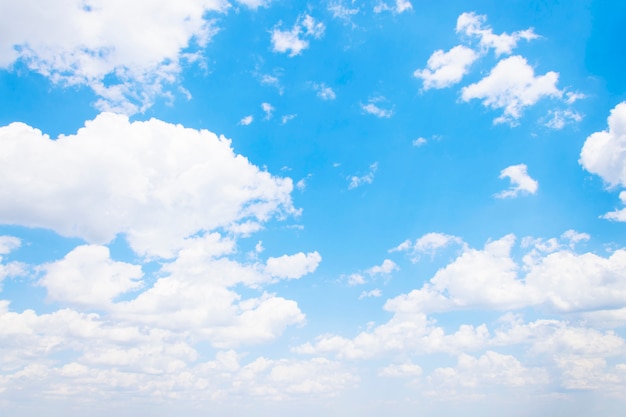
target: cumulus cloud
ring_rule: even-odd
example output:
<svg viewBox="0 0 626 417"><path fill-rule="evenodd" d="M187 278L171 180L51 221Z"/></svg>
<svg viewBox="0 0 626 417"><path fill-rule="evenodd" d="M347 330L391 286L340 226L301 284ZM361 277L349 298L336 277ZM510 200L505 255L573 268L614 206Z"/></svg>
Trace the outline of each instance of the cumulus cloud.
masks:
<svg viewBox="0 0 626 417"><path fill-rule="evenodd" d="M109 306L118 295L141 288L143 284L141 280L143 273L140 266L111 260L108 247L96 245L84 245L75 248L61 260L47 264L42 267L44 275L38 283L46 288L49 300L61 302L65 304L97 309Z"/></svg>
<svg viewBox="0 0 626 417"><path fill-rule="evenodd" d="M265 120L268 120L272 118L275 107L270 104L271 103L264 102L260 105L262 109L265 114Z"/></svg>
<svg viewBox="0 0 626 417"><path fill-rule="evenodd" d="M518 56L513 56L502 60L490 71L489 75L478 82L465 87L461 91L461 97L465 102L475 99L482 99L483 106L504 110L503 115L495 119L493 123L508 123L515 125L525 108L534 104L541 99L547 97L561 97L562 93L557 87L558 73L552 71L540 76L535 76L533 67L529 66L525 58Z"/></svg>
<svg viewBox="0 0 626 417"><path fill-rule="evenodd" d="M484 49L492 48L498 56L504 54L510 54L520 40L532 40L538 38L532 28L514 32L511 34L503 33L499 35L494 34L491 28L485 25L487 17L484 15L478 15L473 12L462 13L457 19L456 32L471 37L479 38L479 45Z"/></svg>
<svg viewBox="0 0 626 417"><path fill-rule="evenodd" d="M309 47L309 38L318 39L323 36L325 29L325 25L321 22L317 22L314 18L307 14L299 17L294 25L290 30L284 31L279 29L280 24L271 31L271 41L274 52L283 53L289 52L289 56L293 57L300 54L301 52Z"/></svg>
<svg viewBox="0 0 626 417"><path fill-rule="evenodd" d="M421 255L427 254L433 257L438 250L453 244L461 245L464 246L465 244L461 238L443 233L432 232L426 234L412 242L410 240L406 240L397 246L389 250L390 253L402 251L410 254L412 262L416 262L420 260Z"/></svg>
<svg viewBox="0 0 626 417"><path fill-rule="evenodd" d="M358 298L360 300L364 298L375 297L381 297L382 295L382 291L379 289L372 289L374 290L366 291L362 291Z"/></svg>
<svg viewBox="0 0 626 417"><path fill-rule="evenodd" d="M125 116L104 113L89 121L75 134L52 140L38 130L22 123L13 123L0 129L0 174L3 180L0 186L0 200L7 202L0 207L0 221L10 224L51 229L64 236L80 237L90 243L100 244L109 242L122 233L136 253L170 258L189 236L218 228L229 228L235 231L257 230L260 223L279 213L297 213L291 202L292 181L287 178L277 178L249 163L247 159L233 152L229 140L205 130L194 130L152 119L144 122L130 122Z"/></svg>
<svg viewBox="0 0 626 417"><path fill-rule="evenodd" d="M13 2L2 7L0 18L0 68L10 68L15 62L23 62L31 69L62 85L87 85L100 97L96 103L97 109L122 112L130 114L145 110L159 96L169 94L167 87L175 83L181 70L181 62L196 59L195 53L209 42L217 29L209 12L223 12L228 4L221 0L203 0L196 2L140 1L129 4L123 1L110 1L90 5L86 3L52 0L41 4L30 2Z"/></svg>
<svg viewBox="0 0 626 417"><path fill-rule="evenodd" d="M566 126L567 124L581 121L583 117L580 113L570 109L563 110L553 110L548 113L548 119L545 124L548 127L557 130L559 130Z"/></svg>
<svg viewBox="0 0 626 417"><path fill-rule="evenodd" d="M527 173L527 166L524 164L519 164L517 165L513 165L503 169L500 174L499 178L502 179L508 178L511 183L511 187L508 189L496 194L496 198L514 198L522 194L535 194L538 188L538 182L530 177Z"/></svg>
<svg viewBox="0 0 626 417"><path fill-rule="evenodd" d="M608 118L608 129L593 133L586 140L581 151L579 162L586 170L601 177L609 187L626 187L626 102L622 102L612 109Z"/></svg>
<svg viewBox="0 0 626 417"><path fill-rule="evenodd" d="M370 165L368 173L362 176L357 176L355 175L347 177L350 182L348 188L353 189L361 186L365 184L369 184L373 183L374 177L376 172L378 168L378 164L379 163L375 162Z"/></svg>
<svg viewBox="0 0 626 417"><path fill-rule="evenodd" d="M20 262L4 262L3 255L7 255L21 246L21 239L11 236L0 236L0 292L2 289L2 282L5 278L22 275L26 273L26 265Z"/></svg>
<svg viewBox="0 0 626 417"><path fill-rule="evenodd" d="M382 275L388 275L395 271L399 269L398 265L390 259L385 259L381 265L376 265L366 270L366 273L371 276Z"/></svg>
<svg viewBox="0 0 626 417"><path fill-rule="evenodd" d="M423 80L423 89L426 90L433 88L440 89L448 87L460 82L464 75L469 71L469 67L478 59L479 55L473 49L460 45L446 52L439 50L435 51L428 60L426 68L416 70L413 75Z"/></svg>
<svg viewBox="0 0 626 417"><path fill-rule="evenodd" d="M294 255L283 255L282 257L274 258L268 258L265 271L271 275L276 277L294 279L315 271L321 261L321 257L318 252L314 252L305 254L301 252Z"/></svg>

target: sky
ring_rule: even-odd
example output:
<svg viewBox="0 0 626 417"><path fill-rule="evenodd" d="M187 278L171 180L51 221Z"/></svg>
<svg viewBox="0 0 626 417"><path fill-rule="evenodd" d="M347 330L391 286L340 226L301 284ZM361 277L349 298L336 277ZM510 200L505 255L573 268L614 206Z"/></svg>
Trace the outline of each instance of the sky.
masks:
<svg viewBox="0 0 626 417"><path fill-rule="evenodd" d="M136 416L381 416L621 416L626 403L626 49L626 3L621 1L497 0L335 0L312 2L277 0L0 0L0 414L13 417Z"/></svg>

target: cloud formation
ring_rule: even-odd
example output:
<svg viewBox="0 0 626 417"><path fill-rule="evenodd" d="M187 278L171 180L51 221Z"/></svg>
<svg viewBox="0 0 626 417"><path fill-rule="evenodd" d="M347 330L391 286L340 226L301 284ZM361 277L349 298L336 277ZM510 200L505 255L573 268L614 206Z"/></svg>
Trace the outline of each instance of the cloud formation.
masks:
<svg viewBox="0 0 626 417"><path fill-rule="evenodd" d="M499 179L503 179L508 178L511 183L511 187L508 189L496 194L496 198L514 198L522 194L535 194L538 188L538 182L530 177L527 173L527 166L524 164L519 164L517 165L513 165L503 169L500 173Z"/></svg>

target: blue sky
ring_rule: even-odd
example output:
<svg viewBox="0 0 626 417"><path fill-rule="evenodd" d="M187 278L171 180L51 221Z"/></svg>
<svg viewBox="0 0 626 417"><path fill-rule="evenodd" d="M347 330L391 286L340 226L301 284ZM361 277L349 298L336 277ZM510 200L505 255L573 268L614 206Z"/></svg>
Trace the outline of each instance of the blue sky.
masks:
<svg viewBox="0 0 626 417"><path fill-rule="evenodd" d="M233 416L346 415L448 416L621 415L626 398L626 96L625 4L615 1L495 1L339 0L306 3L274 0L98 1L58 0L44 2L6 0L0 3L0 408L10 416L147 415Z"/></svg>

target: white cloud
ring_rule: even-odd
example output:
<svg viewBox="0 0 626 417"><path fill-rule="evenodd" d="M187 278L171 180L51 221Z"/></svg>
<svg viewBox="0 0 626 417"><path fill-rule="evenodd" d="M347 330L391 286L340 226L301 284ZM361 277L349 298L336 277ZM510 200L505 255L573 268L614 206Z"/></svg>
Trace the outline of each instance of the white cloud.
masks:
<svg viewBox="0 0 626 417"><path fill-rule="evenodd" d="M367 104L361 104L362 110L369 114L373 115L380 118L390 118L393 114L393 109L387 109L380 107L377 103L385 102L387 100L383 97L376 97L369 100Z"/></svg>
<svg viewBox="0 0 626 417"><path fill-rule="evenodd" d="M437 390L429 392L436 395L457 393L457 390L475 389L481 386L504 387L514 387L529 386L549 383L548 373L542 368L527 369L513 355L505 355L492 351L488 351L479 358L466 354L459 355L457 364L455 368L437 368L428 379L431 386Z"/></svg>
<svg viewBox="0 0 626 417"><path fill-rule="evenodd" d="M362 291L358 298L360 300L364 298L373 297L381 297L382 295L382 291L379 289L372 289L374 290L366 291Z"/></svg>
<svg viewBox="0 0 626 417"><path fill-rule="evenodd" d="M424 145L427 143L427 139L423 138L424 137L420 137L412 141L412 145L416 147L419 147Z"/></svg>
<svg viewBox="0 0 626 417"><path fill-rule="evenodd" d="M250 125L253 121L254 119L252 115L250 115L243 117L239 122L238 124L241 125L245 126Z"/></svg>
<svg viewBox="0 0 626 417"><path fill-rule="evenodd" d="M293 57L300 54L301 52L309 47L309 42L306 38L313 38L317 39L322 37L326 28L322 22L317 22L310 15L306 14L299 17L291 30L283 31L277 27L272 30L271 35L272 46L274 52L285 53L289 52L289 56Z"/></svg>
<svg viewBox="0 0 626 417"><path fill-rule="evenodd" d="M21 241L19 238L11 236L0 236L0 255L5 255L20 247L21 245Z"/></svg>
<svg viewBox="0 0 626 417"><path fill-rule="evenodd" d="M365 271L368 275L372 276L379 275L388 275L395 271L400 270L397 264L391 260L385 259L381 265L377 265L370 268Z"/></svg>
<svg viewBox="0 0 626 417"><path fill-rule="evenodd" d="M563 128L566 124L575 122L579 122L582 120L583 116L579 113L570 109L566 109L564 110L554 110L550 111L548 115L550 116L549 120L545 124L547 127L558 130Z"/></svg>
<svg viewBox="0 0 626 417"><path fill-rule="evenodd" d="M473 12L465 13L460 15L457 20L456 32L464 34L471 37L476 37L480 39L480 46L485 49L489 48L493 48L497 56L504 54L511 54L513 49L517 46L518 41L523 39L528 41L538 38L532 28L515 32L511 34L504 33L499 35L495 35L489 26L484 26L486 19L486 15L478 15Z"/></svg>
<svg viewBox="0 0 626 417"><path fill-rule="evenodd" d="M108 247L93 245L84 245L75 248L61 260L47 264L42 267L44 274L38 284L46 287L49 300L89 309L93 308L97 309L110 306L114 299L121 294L141 288L143 284L141 280L143 274L140 266L111 260Z"/></svg>
<svg viewBox="0 0 626 417"><path fill-rule="evenodd" d="M317 96L324 100L334 100L336 97L336 95L332 88L328 87L325 83L316 84L318 83L313 83L312 85L314 90L317 92Z"/></svg>
<svg viewBox="0 0 626 417"><path fill-rule="evenodd" d="M586 170L601 177L610 187L615 187L619 186L626 187L626 102L622 102L613 108L608 119L608 129L591 134L586 140L581 151L579 162Z"/></svg>
<svg viewBox="0 0 626 417"><path fill-rule="evenodd" d="M283 115L281 118L281 124L285 124L290 121L297 117L297 114L291 114L287 115Z"/></svg>
<svg viewBox="0 0 626 417"><path fill-rule="evenodd" d="M363 275L359 273L354 273L347 276L347 281L348 285L353 286L358 285L362 285L366 283L365 279Z"/></svg>
<svg viewBox="0 0 626 417"><path fill-rule="evenodd" d="M626 207L621 209L606 213L601 217L610 220L622 222L626 222ZM622 191L619 195L622 204L626 206L626 191Z"/></svg>
<svg viewBox="0 0 626 417"><path fill-rule="evenodd" d="M384 377L419 377L422 373L422 368L418 365L411 362L405 362L407 363L396 364L392 364L385 367L379 370L378 375Z"/></svg>
<svg viewBox="0 0 626 417"><path fill-rule="evenodd" d="M138 1L131 3L115 0L90 5L62 0L52 0L41 3L30 1L13 2L2 7L0 15L0 68L10 68L15 62L22 61L31 69L63 85L88 85L100 98L96 103L97 109L119 111L129 114L144 110L152 104L156 97L169 94L168 87L176 82L181 69L181 62L196 57L194 51L205 47L217 30L208 12L220 12L226 10L227 2L220 0L185 1L174 3L167 1Z"/></svg>
<svg viewBox="0 0 626 417"><path fill-rule="evenodd" d="M270 103L264 102L261 105L261 107L263 111L265 114L265 120L268 120L272 118L273 112L275 109Z"/></svg>
<svg viewBox="0 0 626 417"><path fill-rule="evenodd" d="M478 59L479 55L473 50L465 46L459 45L446 52L439 50L435 51L428 60L426 68L414 72L414 76L423 80L423 89L427 90L432 88L439 89L448 87L460 82L463 77L468 71L470 66Z"/></svg>
<svg viewBox="0 0 626 417"><path fill-rule="evenodd" d="M350 19L359 12L359 8L350 8L345 6L339 1L328 4L328 9L332 14L334 19L335 18L341 19L347 22L350 22Z"/></svg>
<svg viewBox="0 0 626 417"><path fill-rule="evenodd" d="M275 213L298 213L292 206L290 194L293 187L290 179L277 178L249 163L247 159L233 152L229 140L205 130L188 129L154 119L144 122L131 122L124 116L105 113L90 121L75 134L52 140L38 130L18 122L0 128L0 176L4 179L0 185L0 222L12 224L51 229L64 236L80 237L90 243L100 244L108 242L123 233L135 252L155 256L171 257L190 235L219 228L236 229L243 227L253 230Z"/></svg>
<svg viewBox="0 0 626 417"><path fill-rule="evenodd" d="M388 252L397 252L399 251L410 252L412 262L416 262L419 261L422 254L429 254L432 258L438 250L452 244L462 245L465 248L465 244L462 239L456 236L440 233L432 232L426 234L419 238L413 243L408 239L397 246L389 250Z"/></svg>
<svg viewBox="0 0 626 417"><path fill-rule="evenodd" d="M375 162L370 165L368 173L360 177L355 175L347 178L350 182L348 188L353 189L361 186L365 184L369 184L373 183L374 177L376 172L378 168L378 164L379 163Z"/></svg>
<svg viewBox="0 0 626 417"><path fill-rule="evenodd" d="M21 239L11 236L0 236L0 292L2 289L2 282L5 278L18 276L26 274L27 266L20 262L9 262L7 263L3 262L3 256L8 254L21 246Z"/></svg>
<svg viewBox="0 0 626 417"><path fill-rule="evenodd" d="M384 1L380 1L374 8L374 13L380 13L384 11L391 11L399 14L412 9L412 5L410 1L406 0L395 0L395 2L391 5Z"/></svg>
<svg viewBox="0 0 626 417"><path fill-rule="evenodd" d="M269 258L267 261L265 271L272 276L283 278L296 279L315 271L322 259L318 252L313 252L305 254L301 252L294 255L286 255L276 258Z"/></svg>
<svg viewBox="0 0 626 417"><path fill-rule="evenodd" d="M495 119L493 123L500 123L507 122L514 125L520 117L524 108L533 105L543 97L559 97L563 94L556 86L559 74L551 71L541 76L535 76L532 68L522 56L513 56L502 60L491 70L490 74L478 82L465 87L461 91L463 100L467 102L473 99L482 99L484 106L496 109L504 109L503 115Z"/></svg>
<svg viewBox="0 0 626 417"><path fill-rule="evenodd" d="M527 173L527 166L524 164L518 164L503 169L500 173L499 179L503 179L508 178L511 183L511 187L508 189L496 194L496 198L514 198L522 194L535 194L538 188L538 182L530 177Z"/></svg>

